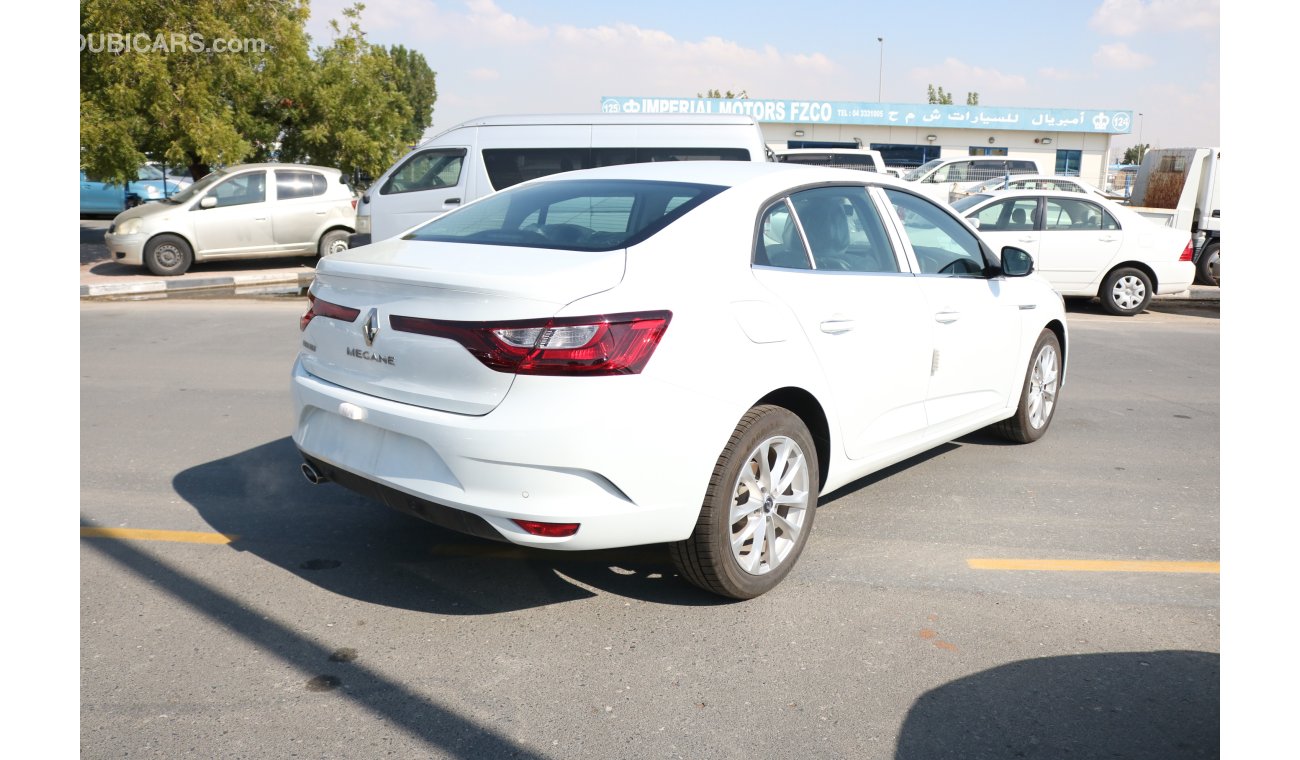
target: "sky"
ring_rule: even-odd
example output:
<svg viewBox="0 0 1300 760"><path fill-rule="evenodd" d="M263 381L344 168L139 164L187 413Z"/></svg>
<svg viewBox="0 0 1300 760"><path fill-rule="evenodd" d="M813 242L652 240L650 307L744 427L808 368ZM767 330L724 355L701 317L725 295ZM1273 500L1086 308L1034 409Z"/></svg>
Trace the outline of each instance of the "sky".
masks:
<svg viewBox="0 0 1300 760"><path fill-rule="evenodd" d="M986 0L978 5L921 0L908 3L838 0L711 2L672 0L628 3L585 0L366 0L360 23L372 43L401 44L422 53L438 77L432 134L471 118L504 113L599 111L601 95L692 97L709 89L743 91L753 98L926 103L930 83L952 94L958 104L974 91L983 106L1123 110L1134 111L1133 135L1114 138L1119 150L1141 141L1158 148L1220 145L1220 12L1218 0L1058 0L1054 1ZM332 35L328 25L352 0L312 0L308 30L315 44L327 44Z"/></svg>

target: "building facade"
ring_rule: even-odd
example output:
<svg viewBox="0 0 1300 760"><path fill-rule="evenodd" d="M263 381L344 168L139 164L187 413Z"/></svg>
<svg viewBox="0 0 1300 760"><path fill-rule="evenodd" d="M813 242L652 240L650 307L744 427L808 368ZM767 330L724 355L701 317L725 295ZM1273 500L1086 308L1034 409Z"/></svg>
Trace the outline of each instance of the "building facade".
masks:
<svg viewBox="0 0 1300 760"><path fill-rule="evenodd" d="M1112 137L1132 133L1133 111L1120 109L1023 108L871 102L604 96L600 108L607 113L658 113L747 114L759 121L766 141L772 147L863 147L880 151L889 167L912 168L934 158L993 155L1034 160L1045 173L1077 175L1098 187L1105 183L1107 167L1112 163Z"/></svg>

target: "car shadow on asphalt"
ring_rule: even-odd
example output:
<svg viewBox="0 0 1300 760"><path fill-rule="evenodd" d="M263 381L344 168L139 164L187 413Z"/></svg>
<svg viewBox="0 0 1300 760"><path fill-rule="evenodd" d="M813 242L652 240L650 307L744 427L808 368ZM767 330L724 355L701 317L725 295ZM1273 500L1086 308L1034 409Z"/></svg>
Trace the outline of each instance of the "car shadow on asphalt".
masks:
<svg viewBox="0 0 1300 760"><path fill-rule="evenodd" d="M902 724L894 760L927 760L957 756L974 760L1026 757L1049 758L1125 758L1129 760L1171 760L1219 757L1220 727L1219 654L1195 651L1152 651L1088 654L1039 658L1017 661L966 676L925 693L914 702Z"/></svg>
<svg viewBox="0 0 1300 760"><path fill-rule="evenodd" d="M734 602L697 589L678 576L663 546L644 546L618 550L571 552L532 549L459 534L395 511L334 484L309 485L300 473L302 459L288 437L178 473L173 482L175 489L215 531L236 537L228 546L255 555L330 592L366 602L415 611L454 615L479 615L533 608L608 593L654 603L688 606L720 605Z"/></svg>
<svg viewBox="0 0 1300 760"><path fill-rule="evenodd" d="M127 265L104 259L92 264L88 270L89 274L100 277L138 277L142 276L160 281L174 281L197 277L230 276L251 272L255 273L261 270L275 270L294 269L306 272L314 270L316 257L283 257L281 258L199 262L192 265L184 275L173 277L159 277L152 275L142 266Z"/></svg>

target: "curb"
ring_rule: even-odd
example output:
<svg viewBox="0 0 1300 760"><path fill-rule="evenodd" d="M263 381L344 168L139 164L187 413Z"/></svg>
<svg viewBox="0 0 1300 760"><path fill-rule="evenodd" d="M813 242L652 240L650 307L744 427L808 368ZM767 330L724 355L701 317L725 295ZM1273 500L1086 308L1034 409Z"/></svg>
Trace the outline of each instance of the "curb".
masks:
<svg viewBox="0 0 1300 760"><path fill-rule="evenodd" d="M81 284L80 297L84 299L107 298L131 296L167 295L177 293L194 293L247 295L294 293L303 291L313 282L314 272L297 273L255 274L233 276L229 275L184 279L173 279L94 284Z"/></svg>

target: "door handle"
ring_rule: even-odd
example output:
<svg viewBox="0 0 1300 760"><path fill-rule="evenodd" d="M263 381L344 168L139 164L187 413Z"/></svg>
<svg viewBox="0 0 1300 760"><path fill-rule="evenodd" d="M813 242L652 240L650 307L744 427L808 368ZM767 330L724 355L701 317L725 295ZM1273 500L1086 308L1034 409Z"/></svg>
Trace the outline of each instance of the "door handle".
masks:
<svg viewBox="0 0 1300 760"><path fill-rule="evenodd" d="M444 201L444 204L449 205L456 205L461 202L461 198L449 198Z"/></svg>
<svg viewBox="0 0 1300 760"><path fill-rule="evenodd" d="M1031 243L1036 241L1036 237L1030 236L1028 237L1017 238L1018 242L1027 243Z"/></svg>
<svg viewBox="0 0 1300 760"><path fill-rule="evenodd" d="M820 329L824 332L830 334L838 334L850 331L856 327L856 321L851 319L831 319L820 322Z"/></svg>
<svg viewBox="0 0 1300 760"><path fill-rule="evenodd" d="M1106 236L1098 239L1102 242L1108 242L1106 243L1113 242L1119 240L1119 238L1112 236Z"/></svg>
<svg viewBox="0 0 1300 760"><path fill-rule="evenodd" d="M327 212L323 210L319 210L321 211L315 211L314 214L317 215L325 215Z"/></svg>
<svg viewBox="0 0 1300 760"><path fill-rule="evenodd" d="M942 311L936 313L934 317L936 322L943 324L949 324L958 320L960 316L960 312L950 311Z"/></svg>
<svg viewBox="0 0 1300 760"><path fill-rule="evenodd" d="M258 218L254 218L254 221L263 222L263 221L267 221L267 217L260 217Z"/></svg>

